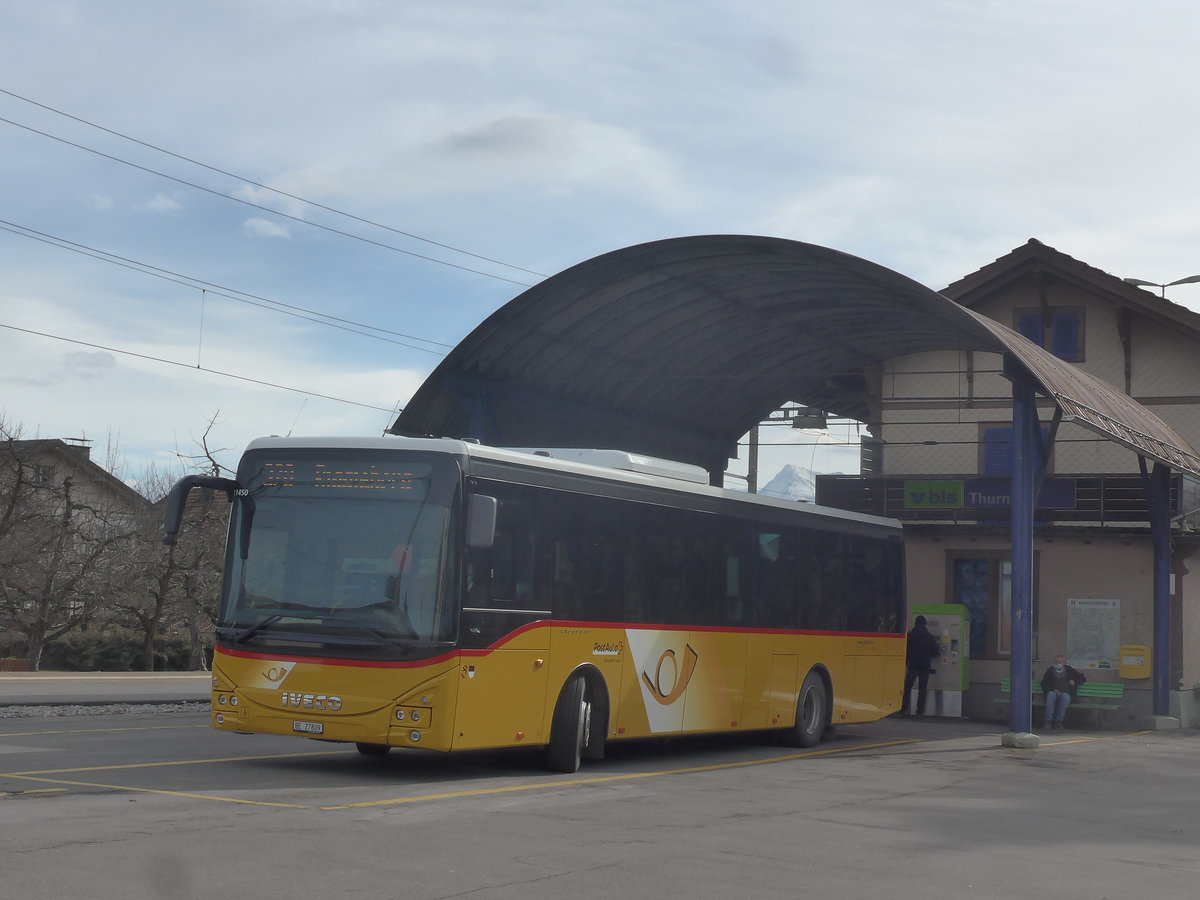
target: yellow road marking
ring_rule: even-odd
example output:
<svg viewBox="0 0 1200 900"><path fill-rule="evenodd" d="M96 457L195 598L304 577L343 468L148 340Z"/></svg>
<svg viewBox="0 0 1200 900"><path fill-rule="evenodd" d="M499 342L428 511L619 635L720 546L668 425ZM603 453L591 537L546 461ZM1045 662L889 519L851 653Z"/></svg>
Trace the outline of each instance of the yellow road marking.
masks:
<svg viewBox="0 0 1200 900"><path fill-rule="evenodd" d="M179 729L188 728L207 728L211 726L206 722L201 724L148 726L94 729L65 729L41 731L0 733L0 739L11 737L40 736L63 734L82 734L93 733L98 734L120 732Z"/></svg>
<svg viewBox="0 0 1200 900"><path fill-rule="evenodd" d="M1154 733L1150 731L1141 731L1124 734L1111 736L1097 735L1083 735L1072 738L1066 738L1059 740L1054 740L1045 742L1045 746L1059 746L1077 743L1098 742L1119 742L1135 736L1141 736Z"/></svg>
<svg viewBox="0 0 1200 900"><path fill-rule="evenodd" d="M186 792L126 786L73 781L36 777L29 775L9 774L5 776L39 782L68 785L76 787L87 787L121 791L139 792L169 796L216 801L239 804L301 809L311 808L305 805L276 802L258 801Z"/></svg>
<svg viewBox="0 0 1200 900"><path fill-rule="evenodd" d="M920 737L878 743L823 749L756 759L624 774L420 795L319 807L323 811L329 811L403 804L535 790L539 790L697 773L784 762L799 759L857 752L927 742ZM208 764L328 756L344 754L344 749L281 754L168 761L0 773L0 777L8 777L37 782L120 791L138 792L222 802L283 808L310 809L310 805L250 800L198 793L77 781L47 777L56 775ZM1115 741L1154 733L1148 730L1117 736L1088 736L1047 743L1052 746L1099 741ZM0 796L65 791L65 788L48 788L17 792L0 792ZM152 726L157 727L207 727L203 726ZM143 730L133 728L104 730Z"/></svg>
<svg viewBox="0 0 1200 900"><path fill-rule="evenodd" d="M1053 741L1046 741L1041 745L1048 746L1062 746L1071 744L1091 742L1097 740L1117 740L1115 739L1091 738L1076 738L1074 739L1068 739Z"/></svg>
<svg viewBox="0 0 1200 900"><path fill-rule="evenodd" d="M66 788L46 788L42 789L32 789L24 791L0 792L0 797L9 796L21 796L33 794L41 794L59 792L64 792Z"/></svg>
<svg viewBox="0 0 1200 900"><path fill-rule="evenodd" d="M798 759L889 747L922 742L923 739L914 738L850 747L818 750L773 757L664 770L529 784L422 795L320 807L324 811L340 810L401 804L534 790L539 790L695 773L784 762Z"/></svg>
<svg viewBox="0 0 1200 900"><path fill-rule="evenodd" d="M38 776L135 769L167 767L219 763L239 762L296 758L345 754L346 750L325 750L282 754L186 760L151 762L42 770L32 770L17 772L0 773L0 777L7 776L17 777Z"/></svg>
<svg viewBox="0 0 1200 900"><path fill-rule="evenodd" d="M663 770L495 788L433 794L324 807L324 811L406 803L570 786L712 771L757 765L921 742L919 738L865 745L819 750L758 759ZM336 755L347 751L316 751L299 753L155 762L0 773L0 777L8 777L37 782L110 790L138 792L249 805L304 809L311 808L307 805L248 800L197 793L78 781L48 777L58 775L217 763L239 762Z"/></svg>

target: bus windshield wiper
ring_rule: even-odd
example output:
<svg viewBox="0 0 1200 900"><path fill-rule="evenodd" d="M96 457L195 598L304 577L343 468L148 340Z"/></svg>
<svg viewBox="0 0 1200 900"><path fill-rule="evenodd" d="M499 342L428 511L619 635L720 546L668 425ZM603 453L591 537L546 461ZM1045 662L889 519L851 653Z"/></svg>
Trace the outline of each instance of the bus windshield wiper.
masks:
<svg viewBox="0 0 1200 900"><path fill-rule="evenodd" d="M350 620L335 621L328 623L351 631L359 636L328 631L319 632L309 631L300 632L271 630L271 636L283 640L316 644L369 645L410 655L418 650L441 646L452 646L454 642L422 640L393 636L361 622ZM245 642L257 636L267 628L283 619L326 620L324 615L300 615L289 612L269 614L244 627L228 626L219 626L215 629L218 635L235 643Z"/></svg>
<svg viewBox="0 0 1200 900"><path fill-rule="evenodd" d="M361 622L352 620L346 620L340 623L353 628L375 639L379 646L394 649L409 651L425 648L429 646L436 646L441 642L434 642L419 640L413 638L393 636Z"/></svg>
<svg viewBox="0 0 1200 900"><path fill-rule="evenodd" d="M385 633L367 625L353 620L347 620L336 624L343 624L373 638L379 647L388 647L400 643Z"/></svg>
<svg viewBox="0 0 1200 900"><path fill-rule="evenodd" d="M265 628L285 618L293 619L321 619L321 615L299 615L293 612L268 614L250 625L240 628L233 626L218 626L215 630L220 636L229 638L236 642L243 642L255 636ZM280 603L280 607L288 605Z"/></svg>
<svg viewBox="0 0 1200 900"><path fill-rule="evenodd" d="M270 614L243 628L238 628L234 626L217 626L215 630L219 636L230 638L235 642L244 642L257 634L264 628L283 618L283 614Z"/></svg>

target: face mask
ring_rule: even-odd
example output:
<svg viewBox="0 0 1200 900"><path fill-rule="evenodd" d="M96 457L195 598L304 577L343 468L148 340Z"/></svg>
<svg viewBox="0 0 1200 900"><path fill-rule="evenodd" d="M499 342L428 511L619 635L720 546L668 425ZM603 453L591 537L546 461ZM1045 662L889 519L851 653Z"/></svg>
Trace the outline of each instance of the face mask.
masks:
<svg viewBox="0 0 1200 900"><path fill-rule="evenodd" d="M1057 672L1061 672L1064 671L1065 667L1063 664L1056 664L1055 663L1054 668Z"/></svg>

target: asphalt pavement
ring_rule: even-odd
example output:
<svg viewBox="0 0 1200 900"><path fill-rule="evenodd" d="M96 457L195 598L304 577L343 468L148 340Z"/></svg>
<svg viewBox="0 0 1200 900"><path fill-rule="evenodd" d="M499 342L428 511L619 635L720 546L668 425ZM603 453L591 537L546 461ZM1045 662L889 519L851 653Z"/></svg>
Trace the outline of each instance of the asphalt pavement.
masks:
<svg viewBox="0 0 1200 900"><path fill-rule="evenodd" d="M399 748L385 757L360 756L352 747L280 735L239 735L212 729L207 711L134 712L63 722L0 718L0 823L4 827L3 896L31 900L110 896L133 900L258 896L291 898L370 897L385 900L557 900L586 892L597 897L786 900L1191 900L1200 878L1198 731L1055 731L1036 750L1001 747L1002 725L946 719L896 719L839 728L836 739L807 750L747 736L619 743L574 774L544 772L542 755L532 749L442 754Z"/></svg>

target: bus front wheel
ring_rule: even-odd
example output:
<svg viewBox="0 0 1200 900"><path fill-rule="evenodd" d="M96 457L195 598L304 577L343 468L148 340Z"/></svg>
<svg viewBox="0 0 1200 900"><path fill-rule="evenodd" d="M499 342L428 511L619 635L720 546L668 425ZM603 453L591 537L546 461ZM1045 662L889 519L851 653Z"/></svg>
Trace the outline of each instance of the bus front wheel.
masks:
<svg viewBox="0 0 1200 900"><path fill-rule="evenodd" d="M820 742L830 722L830 705L829 696L824 679L815 671L810 671L805 678L798 695L795 725L785 733L785 740L790 745L805 748L813 747Z"/></svg>
<svg viewBox="0 0 1200 900"><path fill-rule="evenodd" d="M591 704L587 696L586 683L584 677L576 676L567 683L558 699L552 719L550 739L546 752L547 767L554 771L573 773L578 771L584 751L590 742Z"/></svg>
<svg viewBox="0 0 1200 900"><path fill-rule="evenodd" d="M362 742L356 742L355 746L359 754L366 756L374 756L379 757L387 755L391 748L387 745Z"/></svg>

